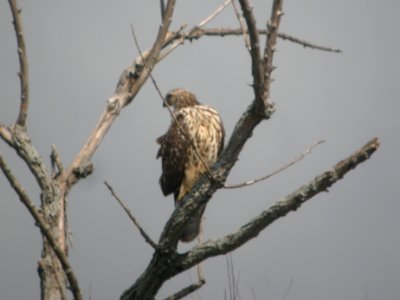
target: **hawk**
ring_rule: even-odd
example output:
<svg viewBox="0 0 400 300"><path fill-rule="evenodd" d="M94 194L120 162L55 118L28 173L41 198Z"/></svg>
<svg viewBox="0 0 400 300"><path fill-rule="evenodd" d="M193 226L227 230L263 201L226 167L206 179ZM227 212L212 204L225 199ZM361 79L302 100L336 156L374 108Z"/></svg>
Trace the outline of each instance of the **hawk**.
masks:
<svg viewBox="0 0 400 300"><path fill-rule="evenodd" d="M214 164L222 150L224 142L224 128L221 118L216 110L206 105L199 103L195 95L187 90L180 88L170 90L166 96L166 100L163 105L167 105L172 108L174 117L166 133L158 138L157 142L160 146L157 154L157 158L161 157L162 163L162 174L159 181L164 197L170 194L174 194L175 206L177 206L185 195L190 191L196 182L207 170L205 163L209 167ZM189 242L196 238L199 233L201 220L205 207L204 205L189 219L180 236L180 240L184 242Z"/></svg>

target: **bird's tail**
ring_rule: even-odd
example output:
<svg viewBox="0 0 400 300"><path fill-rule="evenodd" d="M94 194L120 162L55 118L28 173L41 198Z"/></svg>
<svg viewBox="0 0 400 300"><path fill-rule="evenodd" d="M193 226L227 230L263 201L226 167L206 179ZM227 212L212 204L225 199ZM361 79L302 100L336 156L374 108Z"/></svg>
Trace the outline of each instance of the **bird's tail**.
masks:
<svg viewBox="0 0 400 300"><path fill-rule="evenodd" d="M180 240L180 241L185 242L190 242L193 240L199 235L202 217L206 206L204 203L194 215L192 215L185 225L181 233Z"/></svg>

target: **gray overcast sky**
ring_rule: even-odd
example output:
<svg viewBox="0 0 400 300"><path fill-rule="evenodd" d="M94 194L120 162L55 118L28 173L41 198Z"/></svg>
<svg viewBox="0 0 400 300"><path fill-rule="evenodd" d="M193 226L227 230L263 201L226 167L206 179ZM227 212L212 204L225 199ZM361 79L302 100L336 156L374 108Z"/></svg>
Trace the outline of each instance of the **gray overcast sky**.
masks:
<svg viewBox="0 0 400 300"><path fill-rule="evenodd" d="M349 174L326 193L317 196L299 210L276 222L255 239L232 254L242 299L282 299L291 279L293 283L287 299L365 299L365 290L369 299L398 299L400 294L399 177L400 130L398 93L400 40L398 15L400 2L395 0L380 1L356 0L351 1L285 0L281 31L320 44L344 49L342 54L324 53L279 40L271 95L278 108L272 119L260 125L244 149L227 182L234 183L264 175L292 159L318 139L327 141L299 164L267 181L241 190L222 190L216 193L206 210L205 237L212 239L233 231L261 211L349 154L374 136L380 137L382 146L372 159ZM47 161L51 144L56 144L67 166L82 146L104 109L107 97L112 95L120 73L138 54L133 42L130 25L134 27L142 48L150 47L160 24L159 1L19 1L22 7L30 69L31 100L28 127L33 143ZM69 195L68 212L73 241L70 257L86 299L91 289L92 300L115 299L144 271L152 252L104 186L102 180L108 180L155 240L173 209L173 198L164 199L159 188L160 161L155 160L157 148L155 139L164 132L169 123L169 115L163 108L152 84L148 82L131 105L122 112L93 158L95 173L78 184ZM163 93L175 87L184 87L196 93L200 100L220 110L229 136L237 119L252 99L250 59L241 37L205 38L192 43L187 42L156 67L154 74ZM0 174L0 299L39 299L39 281L36 270L41 248L40 235L30 216L14 194L4 176ZM7 1L0 1L0 123L9 124L15 121L18 108L19 88L16 43ZM203 267L207 283L199 292L202 299L223 299L227 283L225 257L217 257L206 262ZM208 16L222 1L183 0L177 3L172 30L185 23L193 25ZM0 150L35 202L39 203L38 190L29 172L4 142L0 142ZM168 282L159 293L159 299L189 284L196 274L190 271ZM207 27L238 26L232 7L228 8ZM270 1L253 1L259 26L263 26L270 12Z"/></svg>

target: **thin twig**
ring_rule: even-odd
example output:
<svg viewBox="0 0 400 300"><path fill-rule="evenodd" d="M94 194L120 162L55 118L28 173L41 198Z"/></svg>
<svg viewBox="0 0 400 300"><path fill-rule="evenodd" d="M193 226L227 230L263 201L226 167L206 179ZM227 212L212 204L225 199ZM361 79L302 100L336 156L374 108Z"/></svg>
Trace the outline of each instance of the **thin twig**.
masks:
<svg viewBox="0 0 400 300"><path fill-rule="evenodd" d="M292 287L294 281L294 277L293 276L290 280L290 281L286 290L282 299L282 300L286 300L287 297Z"/></svg>
<svg viewBox="0 0 400 300"><path fill-rule="evenodd" d="M221 12L223 11L223 9L233 0L226 0L226 1L204 20L197 24L197 27L200 28L207 24L208 23L213 19Z"/></svg>
<svg viewBox="0 0 400 300"><path fill-rule="evenodd" d="M167 55L171 53L175 48L182 44L185 39L185 35L192 35L196 33L194 32L201 31L204 26L218 15L232 0L226 0L224 3L215 10L207 17L189 30L188 34L182 34L171 46L160 54L160 60L164 59ZM173 40L173 39L166 41L164 47L170 43L174 41Z"/></svg>
<svg viewBox="0 0 400 300"><path fill-rule="evenodd" d="M294 43L301 45L306 48L310 48L312 49L324 51L329 52L341 53L342 51L341 49L328 47L314 44L309 42L302 39L300 39L284 33L278 33L278 37L284 40L287 40Z"/></svg>
<svg viewBox="0 0 400 300"><path fill-rule="evenodd" d="M229 299L231 300L233 299L234 289L234 281L233 277L234 277L233 267L231 254L230 253L226 256L226 260L227 266L226 268L228 280L229 295Z"/></svg>
<svg viewBox="0 0 400 300"><path fill-rule="evenodd" d="M367 287L368 286L364 285L364 300L368 300L368 292Z"/></svg>
<svg viewBox="0 0 400 300"><path fill-rule="evenodd" d="M245 44L246 48L250 51L251 48L249 38L244 23L243 18L240 14L238 9L235 3L236 0L234 0L231 2L234 9L235 14L239 22L241 34L243 35L243 37ZM203 30L206 31L208 30Z"/></svg>
<svg viewBox="0 0 400 300"><path fill-rule="evenodd" d="M308 148L302 153L297 157L288 163L274 171L262 177L244 182L242 183L230 185L224 185L224 188L229 189L239 188L251 185L267 179L285 170L296 163L303 159L306 155L310 154L313 149L317 146L325 142L324 140L318 140L318 141L314 143L311 147Z"/></svg>
<svg viewBox="0 0 400 300"><path fill-rule="evenodd" d="M200 225L200 229L199 234L197 238L197 244L201 244L204 240L204 221L205 217L203 215L201 218ZM197 268L197 273L198 281L200 282L205 280L204 278L202 264L200 263L196 266Z"/></svg>
<svg viewBox="0 0 400 300"><path fill-rule="evenodd" d="M239 279L240 278L236 279L233 261L232 257L232 253L228 253L226 256L227 270L228 283L229 293L229 299L232 300L237 300L241 298L240 296L239 289Z"/></svg>
<svg viewBox="0 0 400 300"><path fill-rule="evenodd" d="M70 264L64 252L58 245L55 239L51 233L51 229L40 213L38 211L33 203L27 194L22 186L13 174L1 155L0 156L0 167L11 185L19 197L21 201L26 207L34 219L37 225L40 229L43 234L47 239L52 249L56 255L59 260L70 285L71 292L73 293L75 300L82 300L83 298L81 294L78 282Z"/></svg>
<svg viewBox="0 0 400 300"><path fill-rule="evenodd" d="M114 191L112 187L109 185L107 181L104 181L104 183L107 187L111 193L112 195L117 201L127 214L130 219L137 228L142 236L145 240L153 249L157 250L158 246L149 236L140 225L129 209L122 201Z"/></svg>
<svg viewBox="0 0 400 300"><path fill-rule="evenodd" d="M185 288L172 295L164 299L166 300L176 300L181 299L186 296L194 292L204 285L205 284L205 280L204 279L198 282L199 283L192 284Z"/></svg>
<svg viewBox="0 0 400 300"><path fill-rule="evenodd" d="M176 39L183 37L187 40L193 40L198 39L203 36L217 37L232 36L237 36L247 34L247 29L237 28L228 28L222 27L220 28L209 28L201 29L190 35L188 34L177 34ZM286 33L278 32L277 34L278 38L289 41L307 48L329 52L341 53L342 51L341 49L324 46L315 44L300 38L295 37ZM265 35L268 33L268 29L257 29L259 35Z"/></svg>
<svg viewBox="0 0 400 300"><path fill-rule="evenodd" d="M18 125L24 128L26 127L26 120L28 111L29 99L29 82L28 61L25 43L24 39L24 35L21 16L21 10L18 6L16 0L9 0L9 3L11 10L13 18L13 22L17 40L20 69L19 75L20 79L20 85L21 95L20 108L18 117L17 122Z"/></svg>

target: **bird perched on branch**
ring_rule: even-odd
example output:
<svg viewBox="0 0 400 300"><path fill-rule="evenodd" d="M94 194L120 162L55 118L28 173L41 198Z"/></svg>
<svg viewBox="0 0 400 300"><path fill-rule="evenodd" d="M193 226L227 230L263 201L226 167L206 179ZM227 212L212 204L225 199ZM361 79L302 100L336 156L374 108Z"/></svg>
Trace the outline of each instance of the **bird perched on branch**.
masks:
<svg viewBox="0 0 400 300"><path fill-rule="evenodd" d="M173 117L170 125L166 133L157 139L157 143L161 146L158 151L157 158L161 157L162 163L162 174L159 181L163 194L166 196L173 193L176 207L185 195L191 190L197 181L204 174L209 171L209 167L214 164L222 150L224 142L224 130L221 118L216 110L208 106L198 102L196 96L192 93L181 88L170 90L166 96L164 106L168 105L173 111ZM189 242L196 238L200 230L201 219L205 208L205 204L189 219L182 232L180 237L180 241Z"/></svg>

